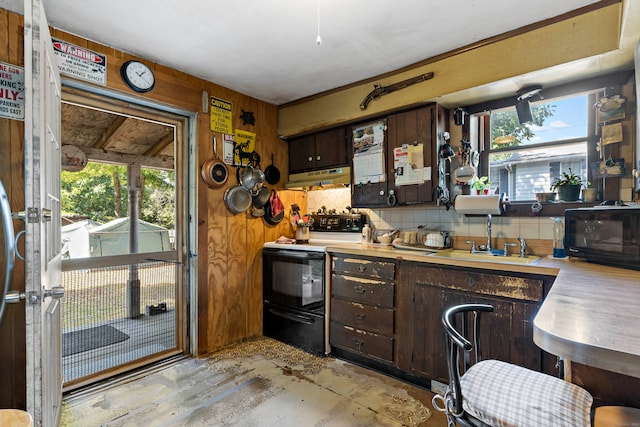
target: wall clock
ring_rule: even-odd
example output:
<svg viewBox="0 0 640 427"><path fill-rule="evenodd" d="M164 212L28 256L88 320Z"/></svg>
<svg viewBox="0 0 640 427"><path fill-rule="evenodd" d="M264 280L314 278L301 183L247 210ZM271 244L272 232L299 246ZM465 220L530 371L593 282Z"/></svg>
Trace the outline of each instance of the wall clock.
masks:
<svg viewBox="0 0 640 427"><path fill-rule="evenodd" d="M155 84L155 78L152 70L142 62L130 60L124 63L121 67L121 76L124 82L133 90L140 93L148 92L152 90Z"/></svg>

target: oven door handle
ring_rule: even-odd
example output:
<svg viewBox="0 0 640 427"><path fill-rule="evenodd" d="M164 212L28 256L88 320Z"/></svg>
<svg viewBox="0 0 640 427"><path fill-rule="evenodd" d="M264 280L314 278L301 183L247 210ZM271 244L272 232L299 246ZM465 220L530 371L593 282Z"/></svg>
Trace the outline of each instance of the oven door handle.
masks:
<svg viewBox="0 0 640 427"><path fill-rule="evenodd" d="M297 322L298 323L308 324L309 325L315 323L313 318L300 315L291 313L284 312L279 310L271 309L268 310L273 315Z"/></svg>
<svg viewBox="0 0 640 427"><path fill-rule="evenodd" d="M273 254L280 256L286 256L291 258L304 259L323 259L325 253L321 252L306 252L302 251L284 250L279 250L276 252L269 252Z"/></svg>

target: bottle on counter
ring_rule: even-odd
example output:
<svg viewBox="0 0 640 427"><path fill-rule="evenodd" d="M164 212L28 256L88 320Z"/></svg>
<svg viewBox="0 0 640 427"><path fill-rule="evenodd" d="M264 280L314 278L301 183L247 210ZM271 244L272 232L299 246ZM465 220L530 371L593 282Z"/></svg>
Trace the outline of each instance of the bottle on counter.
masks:
<svg viewBox="0 0 640 427"><path fill-rule="evenodd" d="M362 243L371 243L372 231L370 227L369 224L365 224L362 229Z"/></svg>
<svg viewBox="0 0 640 427"><path fill-rule="evenodd" d="M554 218L553 237L553 257L558 258L565 258L566 256L564 245L564 226L561 218L557 217Z"/></svg>

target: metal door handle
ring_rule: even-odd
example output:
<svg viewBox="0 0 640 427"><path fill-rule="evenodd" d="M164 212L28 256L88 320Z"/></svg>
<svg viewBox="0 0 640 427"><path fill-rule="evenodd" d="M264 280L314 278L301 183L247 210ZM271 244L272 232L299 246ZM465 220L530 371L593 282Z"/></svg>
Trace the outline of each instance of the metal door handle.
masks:
<svg viewBox="0 0 640 427"><path fill-rule="evenodd" d="M45 222L50 222L52 218L52 211L51 209L43 208L42 211L42 221Z"/></svg>

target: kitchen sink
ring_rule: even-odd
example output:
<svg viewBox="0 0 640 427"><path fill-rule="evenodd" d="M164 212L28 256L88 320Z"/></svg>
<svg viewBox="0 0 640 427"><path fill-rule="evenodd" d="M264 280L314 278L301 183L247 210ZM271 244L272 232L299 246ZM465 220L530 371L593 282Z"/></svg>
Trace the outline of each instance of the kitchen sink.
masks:
<svg viewBox="0 0 640 427"><path fill-rule="evenodd" d="M521 258L516 254L505 257L506 256L495 255L483 253L471 253L467 250L448 249L450 250L442 250L429 255L429 256L477 261L485 261L498 263L519 264L531 265L539 262L540 257L534 256L528 256L525 258Z"/></svg>

